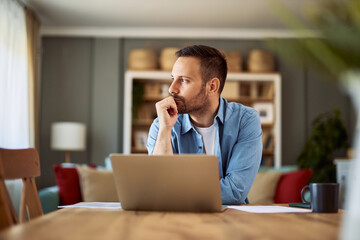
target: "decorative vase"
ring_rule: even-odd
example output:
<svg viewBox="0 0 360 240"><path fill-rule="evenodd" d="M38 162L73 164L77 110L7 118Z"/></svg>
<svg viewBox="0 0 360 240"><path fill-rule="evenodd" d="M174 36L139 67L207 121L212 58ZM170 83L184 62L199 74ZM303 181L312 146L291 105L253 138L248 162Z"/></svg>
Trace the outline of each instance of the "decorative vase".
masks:
<svg viewBox="0 0 360 240"><path fill-rule="evenodd" d="M357 118L355 133L355 137L353 145L355 151L353 164L350 171L349 182L349 190L346 194L345 205L347 210L344 215L342 226L341 239L348 240L352 240L359 239L360 233L360 189L360 121L360 69L358 70L349 71L343 75L342 80L343 85L350 96L354 107Z"/></svg>

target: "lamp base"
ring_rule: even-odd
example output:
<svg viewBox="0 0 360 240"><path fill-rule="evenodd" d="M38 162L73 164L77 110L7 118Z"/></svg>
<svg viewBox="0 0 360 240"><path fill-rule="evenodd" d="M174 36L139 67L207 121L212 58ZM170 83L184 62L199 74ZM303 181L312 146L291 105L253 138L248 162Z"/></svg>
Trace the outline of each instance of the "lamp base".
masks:
<svg viewBox="0 0 360 240"><path fill-rule="evenodd" d="M70 151L65 151L65 161L66 163L70 163Z"/></svg>

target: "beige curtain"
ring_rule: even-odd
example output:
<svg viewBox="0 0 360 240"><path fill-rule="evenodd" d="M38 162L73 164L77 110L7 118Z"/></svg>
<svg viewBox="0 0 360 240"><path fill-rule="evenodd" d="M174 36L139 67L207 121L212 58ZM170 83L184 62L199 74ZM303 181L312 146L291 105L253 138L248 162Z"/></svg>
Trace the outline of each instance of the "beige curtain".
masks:
<svg viewBox="0 0 360 240"><path fill-rule="evenodd" d="M26 19L27 42L28 60L28 82L29 100L29 104L30 144L31 147L34 147L39 150L39 110L40 88L39 69L40 51L39 53L40 45L40 35L39 37L40 22L34 11L30 9L25 7Z"/></svg>

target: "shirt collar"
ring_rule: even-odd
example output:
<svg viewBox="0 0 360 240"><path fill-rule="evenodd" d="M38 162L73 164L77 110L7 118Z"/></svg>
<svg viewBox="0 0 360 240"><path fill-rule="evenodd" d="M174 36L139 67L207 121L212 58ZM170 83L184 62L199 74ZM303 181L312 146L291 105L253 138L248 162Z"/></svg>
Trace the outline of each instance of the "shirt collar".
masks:
<svg viewBox="0 0 360 240"><path fill-rule="evenodd" d="M181 133L184 134L188 132L189 130L190 132L190 129L194 128L192 124L190 119L189 114L183 114L182 129Z"/></svg>
<svg viewBox="0 0 360 240"><path fill-rule="evenodd" d="M222 124L224 123L225 114L225 110L227 102L224 98L220 97L219 102L219 106L217 114L215 117L215 119L219 119Z"/></svg>
<svg viewBox="0 0 360 240"><path fill-rule="evenodd" d="M195 130L193 125L192 124L190 119L189 114L183 114L182 128L181 133L184 134L191 130L189 129L193 129ZM219 120L223 125L224 119L224 112L226 101L224 98L220 97L219 102L219 106L217 114L215 117L215 119L219 119Z"/></svg>

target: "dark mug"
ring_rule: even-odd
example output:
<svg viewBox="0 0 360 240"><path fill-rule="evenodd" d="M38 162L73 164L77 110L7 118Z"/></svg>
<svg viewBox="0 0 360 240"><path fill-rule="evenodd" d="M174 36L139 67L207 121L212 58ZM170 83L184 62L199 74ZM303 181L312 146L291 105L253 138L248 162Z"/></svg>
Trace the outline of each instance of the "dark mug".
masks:
<svg viewBox="0 0 360 240"><path fill-rule="evenodd" d="M339 196L339 183L311 183L311 184L304 186L301 192L302 201L306 203L310 203L312 212L323 213L334 213L338 212ZM304 194L306 190L310 190L311 202L304 200Z"/></svg>

